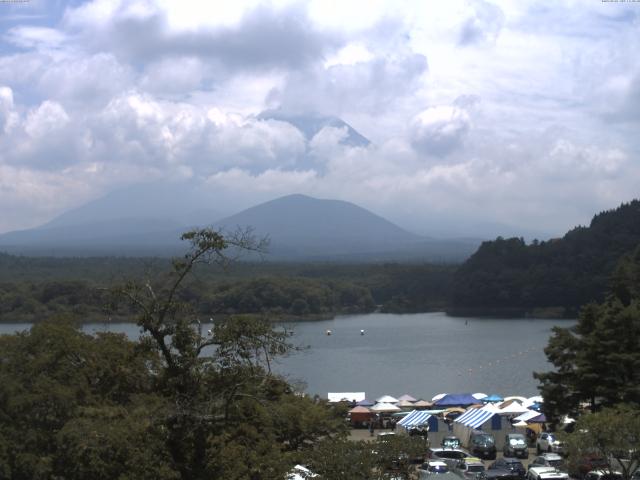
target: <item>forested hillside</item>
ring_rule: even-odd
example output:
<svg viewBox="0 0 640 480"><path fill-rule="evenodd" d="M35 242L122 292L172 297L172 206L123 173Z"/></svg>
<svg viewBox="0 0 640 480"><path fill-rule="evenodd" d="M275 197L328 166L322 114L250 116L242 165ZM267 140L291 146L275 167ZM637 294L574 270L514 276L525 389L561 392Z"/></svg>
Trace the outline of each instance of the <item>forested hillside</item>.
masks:
<svg viewBox="0 0 640 480"><path fill-rule="evenodd" d="M237 262L229 272L204 264L195 277L185 284L181 299L191 304L194 311L206 319L209 315L247 313L270 314L274 319L289 318L318 318L343 313L364 313L379 309L385 312L401 313L440 310L444 309L455 265L439 265L307 263ZM125 321L130 319L130 311L111 308L111 288L127 278L154 278L170 266L170 260L161 258L64 258L22 257L0 254L0 322L39 322L53 315L68 314L82 322Z"/></svg>
<svg viewBox="0 0 640 480"><path fill-rule="evenodd" d="M619 259L640 244L640 201L635 200L610 211L603 212L595 216L588 227L577 227L566 234L563 238L541 242L535 241L528 245L522 239L514 238L485 242L456 272L453 279L451 303L447 313L455 315L519 315L532 314L575 317L581 306L593 301L602 302L608 284L608 280Z"/></svg>

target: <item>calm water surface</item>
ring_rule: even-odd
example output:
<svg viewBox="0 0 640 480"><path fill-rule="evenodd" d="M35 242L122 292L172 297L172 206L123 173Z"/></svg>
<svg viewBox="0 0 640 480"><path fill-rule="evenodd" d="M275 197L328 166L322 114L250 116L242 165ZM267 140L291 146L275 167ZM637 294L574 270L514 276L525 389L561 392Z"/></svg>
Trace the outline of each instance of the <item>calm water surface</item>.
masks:
<svg viewBox="0 0 640 480"><path fill-rule="evenodd" d="M573 321L534 319L506 319L452 318L440 313L406 315L372 314L341 316L332 320L281 324L294 332L292 339L295 344L310 348L280 360L276 368L292 381L304 381L308 393L326 397L328 392L366 392L367 398L374 399L384 394L399 396L405 393L428 399L439 393L481 392L491 394L531 396L537 394L537 383L532 376L532 371L544 371L550 369L543 351L547 343L553 326L570 326ZM88 333L107 330L126 333L131 339L140 336L138 327L131 324L88 324L83 327ZM12 333L29 327L16 324L0 324L0 333ZM332 331L332 336L325 335L328 329Z"/></svg>

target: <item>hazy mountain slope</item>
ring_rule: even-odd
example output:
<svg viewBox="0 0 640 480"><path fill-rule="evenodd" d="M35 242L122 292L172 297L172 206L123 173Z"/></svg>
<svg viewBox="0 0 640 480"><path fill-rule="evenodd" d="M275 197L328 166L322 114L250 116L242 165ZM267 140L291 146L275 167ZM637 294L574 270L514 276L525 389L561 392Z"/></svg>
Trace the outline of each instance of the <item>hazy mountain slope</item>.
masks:
<svg viewBox="0 0 640 480"><path fill-rule="evenodd" d="M351 203L337 200L321 200L302 195L289 195L253 207L220 221L216 225L230 231L237 227L251 226L257 235L268 235L271 240L271 249L276 255L288 252L293 255L339 254L358 253L395 249L419 242L422 238L404 230L381 217Z"/></svg>
<svg viewBox="0 0 640 480"><path fill-rule="evenodd" d="M126 223L131 219L139 219L158 222L166 221L168 225L182 225L208 223L212 223L223 215L211 207L211 199L207 192L193 182L183 182L158 182L136 185L114 191L100 198L68 211L38 228L44 229L48 228L91 223L112 222L125 220L122 226L122 233L126 232L129 224L133 226L133 222Z"/></svg>
<svg viewBox="0 0 640 480"><path fill-rule="evenodd" d="M206 221L186 221L177 210L157 208L167 201L153 196L155 189L148 190L121 191L121 198L116 193L64 214L47 224L37 228L0 235L0 250L15 254L69 256L120 255L139 256L180 254L185 246L178 240L181 233L196 225L212 225L230 232L239 228L252 227L257 236L269 236L271 242L267 258L271 260L321 260L369 262L374 261L436 261L441 262L462 261L474 251L479 242L464 240L436 240L414 234L363 208L348 202L335 200L321 200L302 195L289 195L252 207L218 222ZM199 201L198 206L207 207L206 202ZM132 218L122 217L127 214L140 216ZM154 218L150 215L164 215L164 218ZM201 218L212 218L205 213Z"/></svg>

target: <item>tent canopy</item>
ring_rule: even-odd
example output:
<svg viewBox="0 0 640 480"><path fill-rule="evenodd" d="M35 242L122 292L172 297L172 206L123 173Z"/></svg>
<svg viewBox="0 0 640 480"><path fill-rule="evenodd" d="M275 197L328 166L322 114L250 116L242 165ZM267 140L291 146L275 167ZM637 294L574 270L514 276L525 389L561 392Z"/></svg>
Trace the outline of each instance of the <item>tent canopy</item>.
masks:
<svg viewBox="0 0 640 480"><path fill-rule="evenodd" d="M407 429L416 427L426 425L428 424L428 420L431 416L430 412L418 410L414 410L397 423L399 425Z"/></svg>
<svg viewBox="0 0 640 480"><path fill-rule="evenodd" d="M417 400L413 405L415 406L413 407L430 408L433 404L432 402L428 402L424 400Z"/></svg>
<svg viewBox="0 0 640 480"><path fill-rule="evenodd" d="M476 409L470 409L465 413L453 420L457 423L460 423L473 429L477 428L483 424L492 417L497 414L494 410L482 408L478 408Z"/></svg>
<svg viewBox="0 0 640 480"><path fill-rule="evenodd" d="M417 400L415 398L408 394L404 394L398 398L399 401L403 401L414 402Z"/></svg>
<svg viewBox="0 0 640 480"><path fill-rule="evenodd" d="M503 414L520 414L528 412L530 410L526 407L515 401L505 406L500 408L500 413Z"/></svg>
<svg viewBox="0 0 640 480"><path fill-rule="evenodd" d="M393 404L381 402L383 403L378 403L369 409L373 412L381 413L390 412L396 412L401 410L401 409Z"/></svg>
<svg viewBox="0 0 640 480"><path fill-rule="evenodd" d="M349 410L349 413L371 413L369 409L363 406L357 406Z"/></svg>
<svg viewBox="0 0 640 480"><path fill-rule="evenodd" d="M365 392L340 392L336 393L330 392L328 394L328 401L332 403L343 402L343 401L348 402L357 402L365 399Z"/></svg>
<svg viewBox="0 0 640 480"><path fill-rule="evenodd" d="M467 393L465 394L448 394L433 403L436 406L442 407L445 406L467 406L472 405L478 403L478 399L477 399L472 395Z"/></svg>
<svg viewBox="0 0 640 480"><path fill-rule="evenodd" d="M501 402L504 400L501 396L496 394L492 394L482 399L483 402Z"/></svg>
<svg viewBox="0 0 640 480"><path fill-rule="evenodd" d="M399 400L389 395L385 395L375 400L378 403L397 403Z"/></svg>
<svg viewBox="0 0 640 480"><path fill-rule="evenodd" d="M365 406L367 407L372 406L376 403L365 398L365 399L356 402L356 405L361 406Z"/></svg>
<svg viewBox="0 0 640 480"><path fill-rule="evenodd" d="M542 413L540 413L540 414L528 420L529 423L546 423L547 421L546 416Z"/></svg>
<svg viewBox="0 0 640 480"><path fill-rule="evenodd" d="M535 417L539 415L539 412L531 410L528 410L515 418L514 421L518 422L522 422L522 421L526 422Z"/></svg>

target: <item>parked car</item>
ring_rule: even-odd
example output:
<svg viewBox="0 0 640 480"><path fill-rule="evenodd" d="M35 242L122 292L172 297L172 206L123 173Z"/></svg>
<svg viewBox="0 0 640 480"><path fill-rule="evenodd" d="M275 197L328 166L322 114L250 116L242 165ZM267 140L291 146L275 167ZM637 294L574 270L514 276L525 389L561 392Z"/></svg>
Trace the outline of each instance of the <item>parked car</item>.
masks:
<svg viewBox="0 0 640 480"><path fill-rule="evenodd" d="M458 448L461 446L461 442L459 438L455 436L446 436L442 439L441 446L444 448Z"/></svg>
<svg viewBox="0 0 640 480"><path fill-rule="evenodd" d="M471 454L481 458L495 460L497 451L495 444L495 440L493 435L482 431L475 431L471 433L470 440L470 450Z"/></svg>
<svg viewBox="0 0 640 480"><path fill-rule="evenodd" d="M423 463L419 468L419 470L423 470L431 474L441 474L449 472L450 470L448 466L445 462L438 460L430 460Z"/></svg>
<svg viewBox="0 0 640 480"><path fill-rule="evenodd" d="M478 475L478 480L520 480L520 477L515 473L509 470L496 468L494 469L487 469L486 471Z"/></svg>
<svg viewBox="0 0 640 480"><path fill-rule="evenodd" d="M464 478L469 479L473 479L479 474L485 471L485 467L481 459L474 457L467 457L458 464L457 470Z"/></svg>
<svg viewBox="0 0 640 480"><path fill-rule="evenodd" d="M552 467L533 467L528 470L527 475L527 480L569 480L569 475L556 469Z"/></svg>
<svg viewBox="0 0 640 480"><path fill-rule="evenodd" d="M556 438L555 434L547 432L542 432L538 437L536 441L536 450L539 456L543 452L564 453L564 444Z"/></svg>
<svg viewBox="0 0 640 480"><path fill-rule="evenodd" d="M503 451L504 456L508 457L527 458L529 453L526 439L524 435L519 433L510 433L505 436L505 442L504 446Z"/></svg>
<svg viewBox="0 0 640 480"><path fill-rule="evenodd" d="M554 453L543 453L542 455L538 456L531 460L529 464L528 468L537 467L553 467L561 471L566 471L566 465L563 457L558 454Z"/></svg>
<svg viewBox="0 0 640 480"><path fill-rule="evenodd" d="M450 449L452 448L431 448L428 452L429 458L435 460L441 460L446 463L449 467L451 469L455 468L461 461L468 457L473 456L468 452L460 448Z"/></svg>
<svg viewBox="0 0 640 480"><path fill-rule="evenodd" d="M515 458L509 457L503 457L496 460L488 466L488 469L494 470L495 469L507 470L515 474L521 480L525 478L526 472L525 468L521 461Z"/></svg>
<svg viewBox="0 0 640 480"><path fill-rule="evenodd" d="M585 475L584 480L622 480L623 478L622 473L616 471L600 470L592 470Z"/></svg>
<svg viewBox="0 0 640 480"><path fill-rule="evenodd" d="M419 480L461 480L460 476L455 473L450 471L442 473L432 473L427 470L419 469L417 470Z"/></svg>

